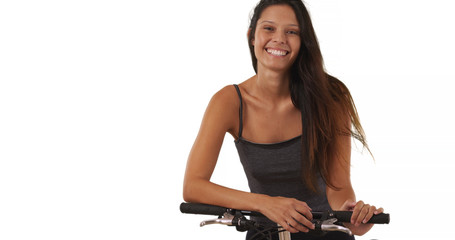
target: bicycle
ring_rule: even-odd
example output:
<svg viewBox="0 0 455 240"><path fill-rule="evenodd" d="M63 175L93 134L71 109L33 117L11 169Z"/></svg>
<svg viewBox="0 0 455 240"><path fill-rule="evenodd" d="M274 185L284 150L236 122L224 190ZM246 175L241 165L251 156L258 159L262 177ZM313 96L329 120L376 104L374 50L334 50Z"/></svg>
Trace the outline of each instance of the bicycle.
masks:
<svg viewBox="0 0 455 240"><path fill-rule="evenodd" d="M218 218L210 220L202 221L200 224L201 227L212 224L220 224L230 226L235 226L238 231L242 232L253 229L258 232L248 240L259 240L261 239L272 240L272 235L278 233L280 240L291 240L290 233L285 230L279 225L269 226L265 226L246 218L246 216L261 217L266 217L258 212L240 210L211 205L196 203L184 203L186 202L180 204L180 212L190 214L213 215L218 216ZM352 211L333 211L316 212L312 212L313 218L313 222L315 225L315 230L310 230L310 234L321 236L330 231L339 231L351 235L353 234L349 229L335 223L350 222ZM388 224L390 221L390 215L386 213L381 213L372 217L368 223L379 224Z"/></svg>

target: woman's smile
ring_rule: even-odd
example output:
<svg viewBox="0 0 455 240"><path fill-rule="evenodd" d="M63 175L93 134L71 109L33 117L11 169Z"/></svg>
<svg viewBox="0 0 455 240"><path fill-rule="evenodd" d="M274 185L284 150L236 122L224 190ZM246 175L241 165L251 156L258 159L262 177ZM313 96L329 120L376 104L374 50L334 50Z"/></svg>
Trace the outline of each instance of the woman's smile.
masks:
<svg viewBox="0 0 455 240"><path fill-rule="evenodd" d="M279 57L286 56L289 52L285 50L277 49L269 48L264 49L271 55Z"/></svg>

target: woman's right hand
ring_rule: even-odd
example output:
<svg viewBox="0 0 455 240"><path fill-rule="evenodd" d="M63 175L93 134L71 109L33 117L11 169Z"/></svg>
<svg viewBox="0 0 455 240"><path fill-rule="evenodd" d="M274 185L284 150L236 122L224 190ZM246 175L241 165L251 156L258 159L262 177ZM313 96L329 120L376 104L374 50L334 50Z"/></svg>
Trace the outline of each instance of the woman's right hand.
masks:
<svg viewBox="0 0 455 240"><path fill-rule="evenodd" d="M271 220L277 223L281 226L286 230L292 233L303 232L307 232L311 229L315 229L315 225L311 222L312 218L311 209L306 203L293 198L275 197L267 197L265 201L261 201L261 208L260 212Z"/></svg>

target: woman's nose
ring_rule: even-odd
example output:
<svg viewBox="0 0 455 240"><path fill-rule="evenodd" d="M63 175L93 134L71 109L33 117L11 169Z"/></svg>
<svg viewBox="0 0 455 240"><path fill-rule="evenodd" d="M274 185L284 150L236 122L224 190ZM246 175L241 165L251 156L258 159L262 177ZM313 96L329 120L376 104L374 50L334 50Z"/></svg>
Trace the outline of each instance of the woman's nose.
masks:
<svg viewBox="0 0 455 240"><path fill-rule="evenodd" d="M285 43L286 41L286 37L284 33L280 31L276 31L273 36L273 39L271 39L275 42L280 43Z"/></svg>

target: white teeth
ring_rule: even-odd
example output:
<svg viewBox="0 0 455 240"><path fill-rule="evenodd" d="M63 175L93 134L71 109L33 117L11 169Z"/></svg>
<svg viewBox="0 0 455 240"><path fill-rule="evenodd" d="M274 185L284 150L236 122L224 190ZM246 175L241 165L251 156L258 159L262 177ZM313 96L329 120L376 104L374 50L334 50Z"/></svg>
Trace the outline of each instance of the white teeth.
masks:
<svg viewBox="0 0 455 240"><path fill-rule="evenodd" d="M283 51L272 49L267 49L267 52L273 55L279 56L283 56L287 54L287 51Z"/></svg>

